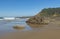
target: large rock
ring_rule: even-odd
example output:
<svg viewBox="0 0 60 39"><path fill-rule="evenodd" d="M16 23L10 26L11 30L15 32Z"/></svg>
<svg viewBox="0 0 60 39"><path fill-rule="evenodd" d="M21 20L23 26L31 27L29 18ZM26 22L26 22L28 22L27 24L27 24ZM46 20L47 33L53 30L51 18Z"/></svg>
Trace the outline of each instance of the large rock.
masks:
<svg viewBox="0 0 60 39"><path fill-rule="evenodd" d="M45 17L46 18L43 17L35 16L26 21L27 23L34 24L47 24L51 21L49 19Z"/></svg>
<svg viewBox="0 0 60 39"><path fill-rule="evenodd" d="M60 16L60 8L44 8L46 9L41 9L43 10L36 15L27 20L26 22L30 24L41 24L39 25L43 24L41 25L46 24L47 24L51 22L51 19L56 19L54 18Z"/></svg>

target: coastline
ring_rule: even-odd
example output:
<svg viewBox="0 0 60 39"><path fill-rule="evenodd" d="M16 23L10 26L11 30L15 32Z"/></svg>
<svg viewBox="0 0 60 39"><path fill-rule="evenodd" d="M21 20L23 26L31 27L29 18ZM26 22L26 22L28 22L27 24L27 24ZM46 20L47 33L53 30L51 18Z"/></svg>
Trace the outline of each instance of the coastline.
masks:
<svg viewBox="0 0 60 39"><path fill-rule="evenodd" d="M49 25L45 25L45 27L43 27L39 30L38 31L34 29L34 30L30 31L26 31L24 32L25 31L19 32L21 31L11 32L7 33L1 36L0 34L0 39L60 39L60 29L59 25L52 23L47 24Z"/></svg>

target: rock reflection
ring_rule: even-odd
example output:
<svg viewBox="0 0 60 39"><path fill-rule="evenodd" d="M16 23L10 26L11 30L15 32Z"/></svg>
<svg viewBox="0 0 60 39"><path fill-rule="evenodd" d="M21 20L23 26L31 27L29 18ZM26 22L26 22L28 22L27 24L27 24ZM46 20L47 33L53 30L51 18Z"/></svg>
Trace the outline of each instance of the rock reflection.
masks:
<svg viewBox="0 0 60 39"><path fill-rule="evenodd" d="M27 23L27 25L28 25L32 28L39 28L43 27L43 25L37 24L33 24Z"/></svg>

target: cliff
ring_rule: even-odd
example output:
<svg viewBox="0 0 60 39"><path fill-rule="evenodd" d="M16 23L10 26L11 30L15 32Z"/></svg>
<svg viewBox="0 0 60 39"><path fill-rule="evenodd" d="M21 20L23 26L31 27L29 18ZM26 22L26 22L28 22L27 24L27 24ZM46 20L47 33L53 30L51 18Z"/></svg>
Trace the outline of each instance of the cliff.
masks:
<svg viewBox="0 0 60 39"><path fill-rule="evenodd" d="M27 23L36 24L48 24L49 23L51 18L59 17L60 15L60 8L43 8L45 9L41 9L43 10L36 15L32 17L26 21Z"/></svg>

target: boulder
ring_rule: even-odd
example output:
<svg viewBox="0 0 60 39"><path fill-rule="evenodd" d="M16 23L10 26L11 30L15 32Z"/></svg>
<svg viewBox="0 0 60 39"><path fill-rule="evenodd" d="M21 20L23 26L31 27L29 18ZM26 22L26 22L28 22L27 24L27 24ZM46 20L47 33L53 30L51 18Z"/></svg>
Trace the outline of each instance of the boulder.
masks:
<svg viewBox="0 0 60 39"><path fill-rule="evenodd" d="M16 25L12 27L15 29L25 29L25 26L23 25Z"/></svg>

